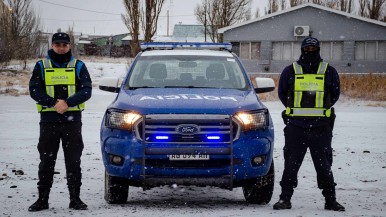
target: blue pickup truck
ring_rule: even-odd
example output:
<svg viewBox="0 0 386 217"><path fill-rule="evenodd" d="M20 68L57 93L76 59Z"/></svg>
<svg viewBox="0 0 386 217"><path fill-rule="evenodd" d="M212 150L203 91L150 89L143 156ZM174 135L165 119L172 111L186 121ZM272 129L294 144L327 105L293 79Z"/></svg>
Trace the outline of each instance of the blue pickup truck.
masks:
<svg viewBox="0 0 386 217"><path fill-rule="evenodd" d="M241 187L247 203L266 204L271 200L274 184L274 164L273 160L274 136L273 124L268 110L260 100L257 94L271 91L275 89L274 81L269 78L256 78L254 87L238 57L231 50L232 46L228 43L141 43L142 51L135 57L125 78L105 78L100 80L99 87L102 90L118 93L116 98L107 108L101 126L100 138L102 155L105 168L105 200L109 203L126 203L130 186L142 187L144 190L165 185L177 185L214 186L230 190Z"/></svg>

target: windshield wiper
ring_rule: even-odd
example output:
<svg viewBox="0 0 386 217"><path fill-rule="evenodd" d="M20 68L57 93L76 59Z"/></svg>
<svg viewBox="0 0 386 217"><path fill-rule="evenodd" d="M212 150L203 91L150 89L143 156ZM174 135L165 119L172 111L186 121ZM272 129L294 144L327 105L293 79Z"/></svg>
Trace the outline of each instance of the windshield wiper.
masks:
<svg viewBox="0 0 386 217"><path fill-rule="evenodd" d="M141 88L156 88L152 86L139 86L137 87L128 87L129 90L133 90Z"/></svg>
<svg viewBox="0 0 386 217"><path fill-rule="evenodd" d="M164 86L164 88L213 88L215 87L210 87L196 86Z"/></svg>

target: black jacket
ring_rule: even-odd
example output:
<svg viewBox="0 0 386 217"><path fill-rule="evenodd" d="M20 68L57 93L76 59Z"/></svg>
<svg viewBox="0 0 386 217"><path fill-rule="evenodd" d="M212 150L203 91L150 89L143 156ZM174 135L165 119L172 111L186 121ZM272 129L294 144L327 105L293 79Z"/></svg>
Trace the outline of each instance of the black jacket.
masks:
<svg viewBox="0 0 386 217"><path fill-rule="evenodd" d="M53 98L47 94L45 88L43 64L41 60L36 63L33 71L32 76L29 83L29 87L30 95L37 103L43 105L41 106L53 107L57 99L62 99L66 101L69 107L71 107L82 103L86 101L91 97L92 91L92 82L88 71L86 66L82 61L78 60L75 67L77 76L76 77L76 93L68 98L56 94L58 92L56 88L64 88L62 87L55 87L55 94L55 98ZM55 112L41 112L41 122L81 122L81 111L69 111L62 114ZM54 68L66 68L69 61L74 58L69 53L69 58L63 61L61 58L56 60L57 54L54 54L53 50L49 50L48 53L47 58L51 60L52 66Z"/></svg>
<svg viewBox="0 0 386 217"><path fill-rule="evenodd" d="M328 101L329 103L328 107L332 107L336 103L339 98L340 94L340 83L339 76L335 68L329 65L328 66L325 73L325 82L326 90L330 98L324 102ZM278 86L278 95L283 105L287 107L288 94L292 92L294 84L295 78L295 73L292 64L285 68L281 74ZM286 123L293 124L305 128L324 126L331 123L335 116L335 113L332 118L314 117L290 117L283 115ZM311 65L305 64L300 60L296 62L301 65L303 69L303 74L316 74L318 69L319 63Z"/></svg>

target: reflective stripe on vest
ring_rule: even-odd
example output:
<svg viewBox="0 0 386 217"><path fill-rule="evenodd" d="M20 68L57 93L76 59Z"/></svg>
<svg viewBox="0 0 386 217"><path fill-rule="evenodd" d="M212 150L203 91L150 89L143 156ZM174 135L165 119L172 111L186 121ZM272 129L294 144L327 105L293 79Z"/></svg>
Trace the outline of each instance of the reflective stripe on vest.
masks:
<svg viewBox="0 0 386 217"><path fill-rule="evenodd" d="M42 61L44 69L44 80L46 88L46 93L50 96L54 98L55 96L54 85L67 85L68 92L68 96L74 95L76 92L75 79L76 81L76 70L75 72L76 59L71 60L67 65L67 68L53 68L50 60L44 59ZM37 105L38 112L42 112L55 111L54 107L48 108L38 104ZM80 111L84 110L85 102L81 104L73 107L69 107L68 111Z"/></svg>
<svg viewBox="0 0 386 217"><path fill-rule="evenodd" d="M324 104L323 98L324 99L325 74L328 64L329 63L321 62L318 68L317 74L303 74L303 70L301 66L294 61L293 66L295 74L294 95L294 108L286 107L286 115L293 116L312 116L325 117L323 116L329 117L332 110L323 108ZM303 95L303 93L308 91L315 92L315 104L314 108L301 108L301 104Z"/></svg>

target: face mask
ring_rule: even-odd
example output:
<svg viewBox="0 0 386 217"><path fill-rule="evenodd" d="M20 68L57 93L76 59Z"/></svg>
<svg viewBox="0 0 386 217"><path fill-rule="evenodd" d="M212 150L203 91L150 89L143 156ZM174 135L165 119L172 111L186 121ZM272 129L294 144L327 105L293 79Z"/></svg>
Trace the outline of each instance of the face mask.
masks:
<svg viewBox="0 0 386 217"><path fill-rule="evenodd" d="M302 50L301 52L302 56L302 58L301 56L303 62L306 63L312 64L318 62L320 59L320 50L315 51L311 52Z"/></svg>
<svg viewBox="0 0 386 217"><path fill-rule="evenodd" d="M50 54L51 59L56 62L58 63L62 63L69 62L70 59L72 55L71 51L70 49L67 53L63 54L59 54L55 53L52 49L52 52Z"/></svg>

